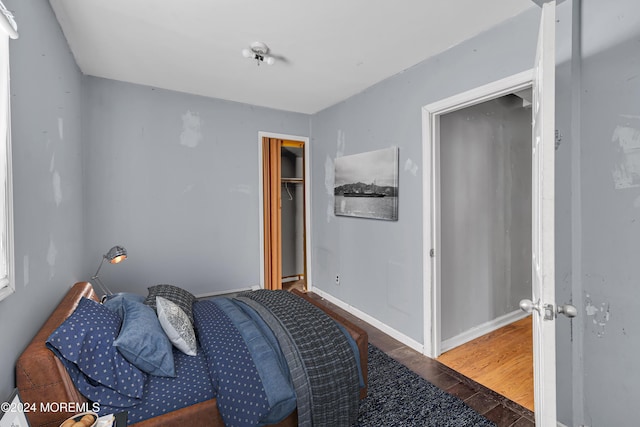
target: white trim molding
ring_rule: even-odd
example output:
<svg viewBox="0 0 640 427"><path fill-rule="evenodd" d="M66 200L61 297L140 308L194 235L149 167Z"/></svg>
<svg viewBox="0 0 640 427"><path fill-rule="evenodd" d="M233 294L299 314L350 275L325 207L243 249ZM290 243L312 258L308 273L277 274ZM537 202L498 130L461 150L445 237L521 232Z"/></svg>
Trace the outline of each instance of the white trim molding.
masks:
<svg viewBox="0 0 640 427"><path fill-rule="evenodd" d="M0 301L15 292L15 273L14 252L13 199L12 170L11 122L10 81L10 59L9 38L12 34L0 32L0 55L1 59L0 74L0 197ZM5 18L0 18L0 22L9 17L4 6L0 1L0 9ZM15 28L15 20L12 24ZM14 38L18 38L16 33Z"/></svg>
<svg viewBox="0 0 640 427"><path fill-rule="evenodd" d="M529 316L531 315L519 309L518 310L508 313L497 318L471 328L464 332L453 337L442 341L440 347L442 353L452 349L475 339Z"/></svg>
<svg viewBox="0 0 640 427"><path fill-rule="evenodd" d="M9 38L13 39L17 39L19 36L17 30L17 24L13 15L0 0L0 28L7 34Z"/></svg>
<svg viewBox="0 0 640 427"><path fill-rule="evenodd" d="M258 131L258 175L259 179L258 188L259 205L258 213L259 229L260 265L259 278L260 288L264 289L264 273L265 269L264 260L264 232L263 205L264 201L263 186L263 157L262 142L263 138L275 138L284 140L299 141L304 143L305 199L305 232L306 242L305 246L306 254L306 282L308 291L312 290L311 281L312 274L311 267L311 199L310 190L311 186L310 161L310 139L307 137L277 133L262 131Z"/></svg>
<svg viewBox="0 0 640 427"><path fill-rule="evenodd" d="M391 327L381 322L373 317L329 294L317 288L314 288L313 292L335 305L344 310L375 327L395 339L407 346L421 353L424 353L424 346L420 343Z"/></svg>

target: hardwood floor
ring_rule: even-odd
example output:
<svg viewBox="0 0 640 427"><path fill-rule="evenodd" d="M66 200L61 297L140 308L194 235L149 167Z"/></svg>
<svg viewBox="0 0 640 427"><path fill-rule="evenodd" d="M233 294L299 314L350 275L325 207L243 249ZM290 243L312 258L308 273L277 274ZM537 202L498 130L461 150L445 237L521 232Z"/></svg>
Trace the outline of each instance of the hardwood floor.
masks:
<svg viewBox="0 0 640 427"><path fill-rule="evenodd" d="M295 289L296 289L302 292L306 292L306 283L304 279L300 279L295 281L285 282L282 283L282 289L290 291L290 290Z"/></svg>
<svg viewBox="0 0 640 427"><path fill-rule="evenodd" d="M499 427L535 427L533 412L521 405L490 389L445 365L437 360L431 359L405 345L374 327L317 295L310 292L309 295L365 330L369 336L369 342L416 373L443 390L459 398L476 411L495 423Z"/></svg>
<svg viewBox="0 0 640 427"><path fill-rule="evenodd" d="M533 411L534 407L533 362L532 325L531 316L527 317L453 349L441 355L438 361L506 397Z"/></svg>

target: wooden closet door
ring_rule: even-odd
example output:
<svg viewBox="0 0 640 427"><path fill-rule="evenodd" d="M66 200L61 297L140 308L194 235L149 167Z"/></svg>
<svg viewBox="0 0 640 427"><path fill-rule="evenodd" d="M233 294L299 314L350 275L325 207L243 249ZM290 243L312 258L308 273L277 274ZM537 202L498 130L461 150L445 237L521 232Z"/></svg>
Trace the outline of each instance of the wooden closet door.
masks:
<svg viewBox="0 0 640 427"><path fill-rule="evenodd" d="M281 154L282 140L273 138L263 138L263 163L264 227L265 279L264 283L265 289L282 289L282 257L281 218L281 188L280 184L281 170Z"/></svg>

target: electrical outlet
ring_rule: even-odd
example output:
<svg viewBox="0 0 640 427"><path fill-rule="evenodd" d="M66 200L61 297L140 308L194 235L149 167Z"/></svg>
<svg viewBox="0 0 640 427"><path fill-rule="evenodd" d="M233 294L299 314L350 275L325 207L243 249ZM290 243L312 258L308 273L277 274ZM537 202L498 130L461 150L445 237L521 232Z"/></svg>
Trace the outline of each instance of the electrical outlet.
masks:
<svg viewBox="0 0 640 427"><path fill-rule="evenodd" d="M335 281L335 283L338 287L340 284L340 280L339 275L337 275Z"/></svg>

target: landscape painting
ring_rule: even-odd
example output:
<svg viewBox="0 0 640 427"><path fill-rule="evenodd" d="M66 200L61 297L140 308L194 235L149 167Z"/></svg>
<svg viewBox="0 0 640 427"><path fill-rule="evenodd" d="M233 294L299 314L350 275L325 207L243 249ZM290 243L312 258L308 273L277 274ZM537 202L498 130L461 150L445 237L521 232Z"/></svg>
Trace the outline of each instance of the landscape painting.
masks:
<svg viewBox="0 0 640 427"><path fill-rule="evenodd" d="M335 162L334 203L334 209L335 215L388 220L398 220L398 147L390 148L336 158Z"/></svg>

